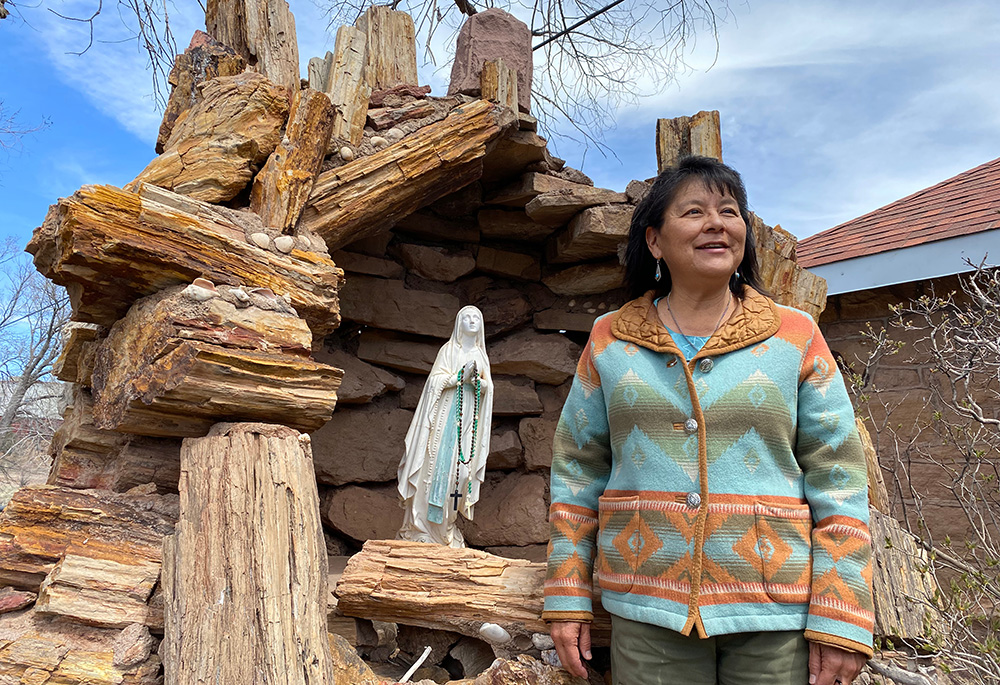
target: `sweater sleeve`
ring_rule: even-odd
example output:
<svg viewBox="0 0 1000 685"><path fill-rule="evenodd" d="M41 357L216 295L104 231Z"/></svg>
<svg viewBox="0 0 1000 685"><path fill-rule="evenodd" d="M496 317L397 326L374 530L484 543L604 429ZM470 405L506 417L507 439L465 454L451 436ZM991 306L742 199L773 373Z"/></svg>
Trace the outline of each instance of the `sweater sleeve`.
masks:
<svg viewBox="0 0 1000 685"><path fill-rule="evenodd" d="M592 621L592 582L598 523L598 501L607 484L611 469L611 452L607 411L600 376L595 365L601 324L599 319L580 359L574 379L555 432L551 473L550 537L543 618L548 621Z"/></svg>
<svg viewBox="0 0 1000 685"><path fill-rule="evenodd" d="M796 456L805 476L805 494L810 507L814 524L812 535L812 591L805 635L809 640L872 656L874 618L872 595L872 548L869 527L867 473L864 452L857 430L852 406L837 365L815 322L812 337L807 346L800 372Z"/></svg>

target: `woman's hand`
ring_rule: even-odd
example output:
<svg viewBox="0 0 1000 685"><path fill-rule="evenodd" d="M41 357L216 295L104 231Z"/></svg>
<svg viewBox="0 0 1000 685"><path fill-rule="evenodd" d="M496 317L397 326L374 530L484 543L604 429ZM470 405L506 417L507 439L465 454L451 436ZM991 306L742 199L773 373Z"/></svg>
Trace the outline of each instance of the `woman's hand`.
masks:
<svg viewBox="0 0 1000 685"><path fill-rule="evenodd" d="M810 642L809 671L809 685L833 685L837 683L844 685L851 685L866 663L867 658L862 654L815 642Z"/></svg>
<svg viewBox="0 0 1000 685"><path fill-rule="evenodd" d="M584 678L588 677L587 670L581 659L591 660L591 647L590 624L578 622L553 622L550 627L550 634L555 644L556 650L563 667L572 674Z"/></svg>

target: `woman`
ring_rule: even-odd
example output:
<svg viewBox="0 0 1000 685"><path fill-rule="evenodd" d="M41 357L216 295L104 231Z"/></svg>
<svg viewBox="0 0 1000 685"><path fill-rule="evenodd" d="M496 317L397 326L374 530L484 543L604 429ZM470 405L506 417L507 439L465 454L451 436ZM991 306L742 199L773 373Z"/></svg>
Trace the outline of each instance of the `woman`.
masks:
<svg viewBox="0 0 1000 685"><path fill-rule="evenodd" d="M832 356L813 320L801 311L778 305L761 293L745 190L740 175L719 161L693 156L661 174L633 214L626 254L626 284L635 300L595 321L555 435L551 488L551 537L544 613L564 667L582 677L590 654L591 576L596 571L603 606L612 614L612 674L616 685L676 682L685 684L850 685L872 652L871 552L865 462L848 396Z"/></svg>
<svg viewBox="0 0 1000 685"><path fill-rule="evenodd" d="M464 548L464 539L456 524L459 511L471 521L484 475L489 448L493 390L486 348L482 313L475 306L466 306L457 313L452 337L439 351L424 387L405 440L405 453L398 470L398 489L405 511L404 522L397 538Z"/></svg>

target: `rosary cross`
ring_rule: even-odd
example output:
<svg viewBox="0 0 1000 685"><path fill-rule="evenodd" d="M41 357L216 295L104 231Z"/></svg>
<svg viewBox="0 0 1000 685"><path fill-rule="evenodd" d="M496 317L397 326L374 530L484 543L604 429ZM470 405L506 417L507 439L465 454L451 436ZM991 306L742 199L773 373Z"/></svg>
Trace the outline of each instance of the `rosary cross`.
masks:
<svg viewBox="0 0 1000 685"><path fill-rule="evenodd" d="M454 499L454 510L458 512L459 499L463 497L462 493L458 489L448 496Z"/></svg>

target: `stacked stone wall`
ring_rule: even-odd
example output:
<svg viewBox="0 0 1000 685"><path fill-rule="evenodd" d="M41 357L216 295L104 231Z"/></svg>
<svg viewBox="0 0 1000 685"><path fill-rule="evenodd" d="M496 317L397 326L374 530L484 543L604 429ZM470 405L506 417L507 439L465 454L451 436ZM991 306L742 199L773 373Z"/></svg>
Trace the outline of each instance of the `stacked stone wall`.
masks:
<svg viewBox="0 0 1000 685"><path fill-rule="evenodd" d="M531 171L495 184L475 183L402 220L389 232L347 246L332 256L347 275L341 295L342 327L329 337L317 358L346 370L333 420L311 436L330 553L351 554L367 539L394 538L402 522L396 475L410 421L436 353L452 332L455 314L463 305L474 304L483 312L495 391L490 451L486 477L473 521L459 520L468 545L513 558L544 559L548 533L548 488L552 436L582 348L594 319L624 303L616 247L626 234L632 206L625 196ZM607 208L614 209L613 238L583 265L579 259L552 265L558 254L557 240L571 229L572 214L554 225L535 222L523 207L549 185L560 182L575 193L584 187L619 203L578 209L599 221ZM636 201L642 192L636 185L632 196Z"/></svg>

